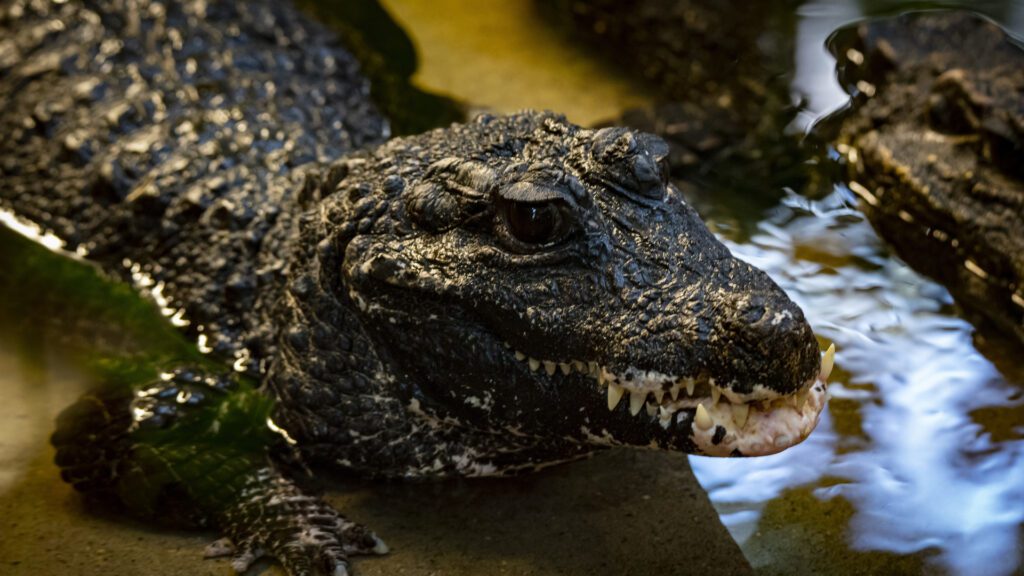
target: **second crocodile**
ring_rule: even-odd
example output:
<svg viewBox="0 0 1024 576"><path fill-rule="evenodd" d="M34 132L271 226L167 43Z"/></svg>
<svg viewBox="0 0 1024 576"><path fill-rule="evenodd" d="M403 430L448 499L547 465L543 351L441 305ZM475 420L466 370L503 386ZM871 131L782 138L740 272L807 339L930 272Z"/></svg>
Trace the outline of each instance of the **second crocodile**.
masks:
<svg viewBox="0 0 1024 576"><path fill-rule="evenodd" d="M897 18L858 24L834 34L829 45L838 62L839 80L852 97L850 108L825 121L824 127L841 123L836 141L846 167L847 181L875 228L912 267L944 283L967 313L1024 343L1024 49L996 24L968 12L939 12L910 13Z"/></svg>

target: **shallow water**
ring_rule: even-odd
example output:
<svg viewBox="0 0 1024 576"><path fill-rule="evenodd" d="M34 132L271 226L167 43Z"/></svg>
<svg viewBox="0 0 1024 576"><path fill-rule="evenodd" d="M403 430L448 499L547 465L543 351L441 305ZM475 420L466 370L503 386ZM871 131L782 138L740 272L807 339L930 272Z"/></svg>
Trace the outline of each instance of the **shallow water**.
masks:
<svg viewBox="0 0 1024 576"><path fill-rule="evenodd" d="M817 431L803 444L773 457L737 460L690 457L690 464L749 563L764 574L1019 574L1024 572L1024 373L1019 350L991 336L980 335L960 317L945 289L911 271L889 252L854 207L854 195L842 188L787 192L781 203L765 212L762 201L725 190L700 203L712 226L737 254L769 272L803 308L823 343L837 343L832 400ZM493 574L589 573L599 569L665 574L683 566L687 549L670 545L696 528L672 500L686 498L679 455L628 452L562 468L538 477L495 484L446 485L433 489L353 484L332 499L391 538L402 556L359 564L366 573L475 573L481 565L495 566ZM613 117L624 108L648 104L653 94L545 25L528 1L484 2L468 11L449 1L387 0L386 7L413 37L421 63L415 83L478 107L503 112L528 107L557 109L584 125ZM90 383L78 368L8 322L0 342L0 505L19 514L2 521L4 555L47 553L17 540L19 534L60 539L62 531L87 544L96 560L93 573L147 569L147 553L172 564L166 572L226 572L226 566L200 562L195 551L206 537L160 532L86 513L59 484L45 441L54 414ZM862 15L895 11L909 3L816 1L800 7L792 87L808 99L807 109L796 121L802 128L846 99L835 83L823 40L838 26ZM1024 30L1024 2L970 3L1019 33ZM33 508L57 518L50 529L33 529ZM33 316L6 303L4 318ZM625 490L639 476L648 490ZM0 557L0 573L16 568ZM721 543L714 553L729 554L733 548ZM587 553L597 548L605 555L596 559ZM435 528L427 536L418 521Z"/></svg>

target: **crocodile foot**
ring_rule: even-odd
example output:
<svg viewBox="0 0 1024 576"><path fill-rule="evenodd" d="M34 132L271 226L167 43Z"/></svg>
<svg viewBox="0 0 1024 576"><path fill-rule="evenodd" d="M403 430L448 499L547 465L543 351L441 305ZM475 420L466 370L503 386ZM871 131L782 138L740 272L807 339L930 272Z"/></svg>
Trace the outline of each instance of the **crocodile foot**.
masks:
<svg viewBox="0 0 1024 576"><path fill-rule="evenodd" d="M305 494L291 482L270 468L264 468L251 477L241 494L240 501L226 511L220 521L228 536L211 544L206 551L206 558L232 556L232 568L242 574L259 558L270 557L278 560L291 576L319 574L341 576L350 574L348 556L363 554L386 554L389 548L370 529L346 519L320 498Z"/></svg>

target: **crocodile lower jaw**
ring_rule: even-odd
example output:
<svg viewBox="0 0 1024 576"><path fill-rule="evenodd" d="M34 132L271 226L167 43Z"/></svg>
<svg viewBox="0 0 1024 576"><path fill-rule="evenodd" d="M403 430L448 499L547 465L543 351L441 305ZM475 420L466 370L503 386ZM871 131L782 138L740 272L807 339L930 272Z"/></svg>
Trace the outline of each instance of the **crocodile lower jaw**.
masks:
<svg viewBox="0 0 1024 576"><path fill-rule="evenodd" d="M801 442L813 431L827 402L828 381L834 362L834 344L823 355L819 374L809 380L795 393L783 395L758 385L750 394L741 394L716 385L713 379L697 379L629 368L620 376L594 362L560 362L535 359L515 350L515 358L528 364L532 371L545 371L550 377L560 370L565 376L577 371L596 380L599 389L607 395L608 410L615 410L624 400L631 416L656 420L663 428L669 428L681 418L689 418L693 441L701 453L714 456L754 456L774 454Z"/></svg>

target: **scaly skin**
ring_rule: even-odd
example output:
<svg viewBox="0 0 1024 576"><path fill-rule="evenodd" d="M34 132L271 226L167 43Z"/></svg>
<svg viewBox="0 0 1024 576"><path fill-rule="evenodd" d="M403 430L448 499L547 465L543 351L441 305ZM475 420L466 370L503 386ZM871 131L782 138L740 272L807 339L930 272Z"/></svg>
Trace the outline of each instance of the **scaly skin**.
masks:
<svg viewBox="0 0 1024 576"><path fill-rule="evenodd" d="M500 475L535 469L614 445L633 445L718 455L758 455L784 450L810 434L823 407L827 373L804 315L764 273L732 257L667 180L667 145L656 137L623 129L584 130L549 112L488 117L354 152L353 147L380 142L387 126L366 99L366 87L350 58L322 31L285 6L260 2L240 4L105 0L86 3L4 5L0 63L2 206L63 240L64 247L131 281L151 296L211 354L202 365L171 367L160 377L89 394L68 411L53 438L65 478L87 493L119 502L139 515L218 526L233 545L214 547L213 554L234 552L239 571L261 554L278 558L291 573L345 573L349 554L386 551L377 537L305 492L281 470L286 462L325 464L371 476L415 478Z"/></svg>
<svg viewBox="0 0 1024 576"><path fill-rule="evenodd" d="M970 316L1024 343L1024 49L993 22L968 12L926 12L856 25L835 34L829 46L837 58L840 80L852 97L850 108L827 120L825 126L838 126L837 146L842 155L849 187L860 197L860 205L878 231L912 267L944 283Z"/></svg>

